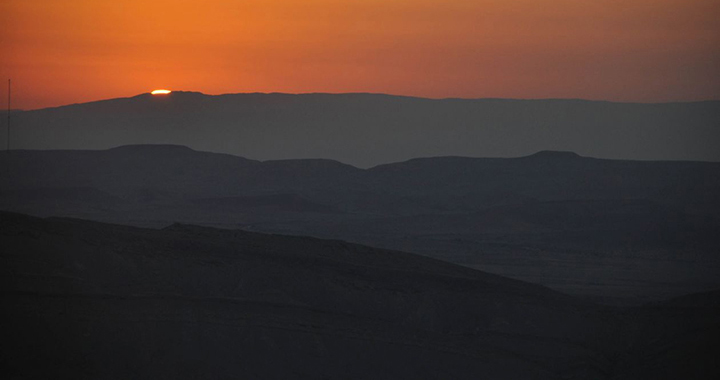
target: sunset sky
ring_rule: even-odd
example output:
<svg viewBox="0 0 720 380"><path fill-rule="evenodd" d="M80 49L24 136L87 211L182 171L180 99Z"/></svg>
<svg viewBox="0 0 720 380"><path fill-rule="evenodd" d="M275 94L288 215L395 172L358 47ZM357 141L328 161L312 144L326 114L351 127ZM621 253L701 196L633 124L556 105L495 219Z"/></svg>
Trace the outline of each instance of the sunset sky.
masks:
<svg viewBox="0 0 720 380"><path fill-rule="evenodd" d="M0 0L0 78L13 80L15 108L29 109L139 94L158 88L198 91L211 94L243 92L375 92L430 97L577 98L646 102L720 99L720 0L221 0L189 1L185 0Z"/></svg>

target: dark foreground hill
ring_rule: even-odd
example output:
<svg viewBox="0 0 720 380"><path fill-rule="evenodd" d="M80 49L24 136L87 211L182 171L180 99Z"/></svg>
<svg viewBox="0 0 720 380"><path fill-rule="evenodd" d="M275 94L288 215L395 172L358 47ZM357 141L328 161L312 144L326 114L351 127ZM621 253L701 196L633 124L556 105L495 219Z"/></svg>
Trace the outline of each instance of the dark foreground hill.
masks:
<svg viewBox="0 0 720 380"><path fill-rule="evenodd" d="M161 145L156 146L128 146L102 151L14 151L0 154L0 167L4 169L0 184L0 209L42 216L63 216L148 227L162 227L178 222L226 228L341 239L382 248L409 251L578 294L606 297L636 297L643 301L720 288L720 164L703 162L649 162L593 159L566 152L544 152L513 159L445 157L418 159L363 169L329 160L301 160L257 161L229 155L194 151L185 147Z"/></svg>
<svg viewBox="0 0 720 380"><path fill-rule="evenodd" d="M720 139L720 101L689 103L640 104L571 100L429 99L373 94L233 94L213 96L192 92L174 92L166 96L139 95L132 97L15 113L13 117L12 147L19 149L103 149L132 144L175 144L213 152L233 154L260 160L314 158L332 159L363 167L428 156L517 157L543 150L573 151L585 156L618 159L720 161L717 144Z"/></svg>
<svg viewBox="0 0 720 380"><path fill-rule="evenodd" d="M0 328L2 373L9 378L182 378L435 379L516 379L711 378L719 373L711 351L718 338L718 294L709 293L639 308L621 309L596 306L541 287L410 254L375 249L343 242L176 225L160 230L145 229L68 219L43 219L0 212L0 243L2 247L2 297L4 322Z"/></svg>

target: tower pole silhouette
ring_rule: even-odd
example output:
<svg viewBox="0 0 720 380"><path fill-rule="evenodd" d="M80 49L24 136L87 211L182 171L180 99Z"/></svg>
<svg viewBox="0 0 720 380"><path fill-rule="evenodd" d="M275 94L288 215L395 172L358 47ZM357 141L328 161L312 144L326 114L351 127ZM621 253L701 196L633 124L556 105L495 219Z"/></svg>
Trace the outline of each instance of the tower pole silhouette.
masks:
<svg viewBox="0 0 720 380"><path fill-rule="evenodd" d="M8 91L7 114L7 130L6 153L6 167L5 169L8 181L11 175L10 172L10 165L11 167L10 158L10 142L11 130L10 132L11 126L11 79L8 79Z"/></svg>
<svg viewBox="0 0 720 380"><path fill-rule="evenodd" d="M10 127L11 129L10 121L11 115L10 117L11 111L11 79L8 79L8 93L7 114L7 133L6 150L9 154L10 146Z"/></svg>

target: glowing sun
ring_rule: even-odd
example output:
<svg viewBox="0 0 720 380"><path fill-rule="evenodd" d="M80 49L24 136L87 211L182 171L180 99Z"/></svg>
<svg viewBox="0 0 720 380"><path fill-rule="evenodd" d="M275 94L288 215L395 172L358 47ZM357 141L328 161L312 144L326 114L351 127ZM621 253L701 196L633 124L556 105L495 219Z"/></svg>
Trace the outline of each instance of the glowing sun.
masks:
<svg viewBox="0 0 720 380"><path fill-rule="evenodd" d="M158 89L151 92L152 95L162 95L171 93L171 91L169 90L162 89Z"/></svg>

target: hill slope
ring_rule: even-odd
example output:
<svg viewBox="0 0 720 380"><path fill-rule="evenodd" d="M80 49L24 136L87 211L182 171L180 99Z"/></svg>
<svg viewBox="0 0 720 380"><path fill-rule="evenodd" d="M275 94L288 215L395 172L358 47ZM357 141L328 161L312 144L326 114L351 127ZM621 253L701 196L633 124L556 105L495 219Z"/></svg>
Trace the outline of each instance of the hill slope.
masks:
<svg viewBox="0 0 720 380"><path fill-rule="evenodd" d="M391 378L396 377L433 378L440 374L452 374L454 378L472 378L482 373L550 379L560 373L575 371L569 362L591 360L590 372L604 361L598 353L579 344L598 332L588 331L587 326L601 321L586 317L576 309L591 310L595 308L539 287L400 252L383 251L341 242L174 225L162 230L148 230L74 220L38 219L2 212L0 219L4 266L3 304L8 321L2 328L4 373L24 378L79 375L83 377L127 376L137 378L162 377L323 378ZM559 358L549 354L539 366L536 346L569 352Z"/></svg>
<svg viewBox="0 0 720 380"><path fill-rule="evenodd" d="M3 373L14 378L97 378L116 377L149 378L407 378L430 379L445 377L474 379L483 376L499 379L607 378L637 371L661 358L668 372L711 367L706 358L685 355L699 343L689 332L715 331L718 304L712 295L707 307L679 300L659 307L623 310L600 307L536 286L405 253L379 250L342 242L175 225L158 231L68 219L42 219L0 212L0 242L3 248L2 298L5 320L0 330ZM648 349L657 345L673 348L667 353Z"/></svg>

